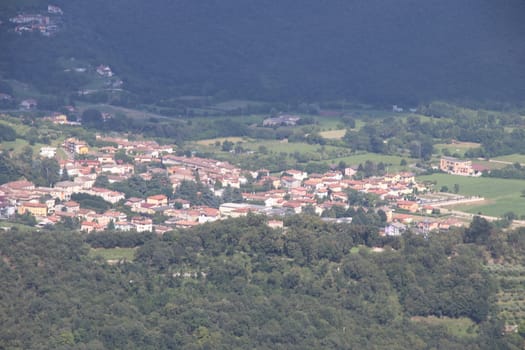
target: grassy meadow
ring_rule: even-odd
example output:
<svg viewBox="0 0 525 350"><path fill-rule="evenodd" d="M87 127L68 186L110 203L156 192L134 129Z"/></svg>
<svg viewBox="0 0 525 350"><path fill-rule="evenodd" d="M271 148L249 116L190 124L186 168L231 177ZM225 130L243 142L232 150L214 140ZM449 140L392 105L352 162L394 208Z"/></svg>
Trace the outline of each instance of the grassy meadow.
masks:
<svg viewBox="0 0 525 350"><path fill-rule="evenodd" d="M435 187L438 191L442 186L447 186L451 192L455 184L459 184L459 194L470 196L475 195L484 197L486 201L470 205L459 205L454 207L454 209L472 213L480 213L492 216L501 216L505 213L511 211L517 214L518 216L525 215L525 197L521 197L521 191L525 189L525 181L521 180L477 177L467 177L444 174L435 174L431 175L418 177L418 181L436 181L437 183Z"/></svg>
<svg viewBox="0 0 525 350"><path fill-rule="evenodd" d="M468 142L458 142L454 143L444 143L436 144L434 145L434 149L442 154L444 153L444 150L446 150L451 154L456 154L462 157L464 156L465 152L469 150L470 149L475 149L480 147L480 143Z"/></svg>

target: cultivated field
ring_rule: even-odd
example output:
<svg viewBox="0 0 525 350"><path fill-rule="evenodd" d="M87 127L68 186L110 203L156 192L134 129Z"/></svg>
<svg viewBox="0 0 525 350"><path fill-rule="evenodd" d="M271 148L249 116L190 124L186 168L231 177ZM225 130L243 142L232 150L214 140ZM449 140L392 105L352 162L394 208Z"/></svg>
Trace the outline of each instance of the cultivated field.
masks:
<svg viewBox="0 0 525 350"><path fill-rule="evenodd" d="M346 129L341 129L339 130L334 130L324 131L320 132L320 134L323 138L330 139L342 139L344 136L346 132Z"/></svg>
<svg viewBox="0 0 525 350"><path fill-rule="evenodd" d="M498 282L500 289L496 297L496 302L498 314L507 324L514 325L518 325L523 321L525 321L525 267L520 265L504 265L497 264L493 265L487 265L486 269Z"/></svg>

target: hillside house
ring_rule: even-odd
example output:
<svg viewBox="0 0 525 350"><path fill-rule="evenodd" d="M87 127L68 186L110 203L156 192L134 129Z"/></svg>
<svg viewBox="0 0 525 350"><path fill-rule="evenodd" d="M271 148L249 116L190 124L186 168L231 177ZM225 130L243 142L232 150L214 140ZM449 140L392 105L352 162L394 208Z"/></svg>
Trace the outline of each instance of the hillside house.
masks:
<svg viewBox="0 0 525 350"><path fill-rule="evenodd" d="M150 204L156 206L167 206L168 204L168 197L162 194L158 194L160 195L155 195L147 197L146 202L148 204Z"/></svg>
<svg viewBox="0 0 525 350"><path fill-rule="evenodd" d="M20 102L20 108L27 110L31 110L36 108L38 105L38 104L37 100L33 99L27 99Z"/></svg>
<svg viewBox="0 0 525 350"><path fill-rule="evenodd" d="M114 74L109 66L100 64L96 69L97 74L98 74L103 77L107 77L109 78L113 76Z"/></svg>
<svg viewBox="0 0 525 350"><path fill-rule="evenodd" d="M289 126L293 126L297 125L297 124L301 118L300 116L294 115L280 115L280 116L272 118L268 118L263 121L263 126L266 127L272 127L284 125Z"/></svg>
<svg viewBox="0 0 525 350"><path fill-rule="evenodd" d="M396 203L398 208L404 210L414 213L418 211L419 207L418 203L413 201L409 201L401 200Z"/></svg>
<svg viewBox="0 0 525 350"><path fill-rule="evenodd" d="M39 153L41 157L48 158L54 158L56 154L56 147L41 147L40 151Z"/></svg>
<svg viewBox="0 0 525 350"><path fill-rule="evenodd" d="M153 223L151 219L142 217L136 217L132 218L131 222L134 226L137 232L152 232L153 230Z"/></svg>

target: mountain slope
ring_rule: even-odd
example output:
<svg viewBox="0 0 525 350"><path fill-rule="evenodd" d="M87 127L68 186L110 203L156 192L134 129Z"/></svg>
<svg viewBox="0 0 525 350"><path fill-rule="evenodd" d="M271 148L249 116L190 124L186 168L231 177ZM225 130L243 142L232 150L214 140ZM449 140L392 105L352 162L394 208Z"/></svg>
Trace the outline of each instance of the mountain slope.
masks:
<svg viewBox="0 0 525 350"><path fill-rule="evenodd" d="M318 100L345 97L380 103L414 103L432 99L461 99L519 101L525 96L525 52L523 15L525 11L525 3L517 0L502 2L483 0L424 2L412 0L391 2L379 1L321 1L317 0L251 1L235 0L221 1L155 0L151 1L129 0L75 2L57 1L65 11L66 27L46 48L31 45L30 53L46 60L57 56L80 55L97 62L110 64L125 81L127 88L145 97L154 98L183 95L215 95L228 98L243 98L277 100ZM30 81L17 67L27 71L29 64L23 65L18 60L5 67L6 54L2 56L4 75L10 74ZM9 42L32 40L26 37L10 37ZM7 59L17 54L8 50ZM21 48L15 44L13 50Z"/></svg>

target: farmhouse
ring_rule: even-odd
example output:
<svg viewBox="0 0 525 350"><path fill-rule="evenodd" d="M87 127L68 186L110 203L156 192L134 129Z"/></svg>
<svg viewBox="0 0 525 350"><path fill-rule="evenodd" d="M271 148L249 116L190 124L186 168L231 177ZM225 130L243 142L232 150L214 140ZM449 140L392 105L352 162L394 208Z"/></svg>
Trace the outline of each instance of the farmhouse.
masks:
<svg viewBox="0 0 525 350"><path fill-rule="evenodd" d="M292 115L281 115L278 117L272 118L268 118L263 121L263 126L267 127L282 126L280 125L293 126L297 124L297 123L301 118L300 116Z"/></svg>

